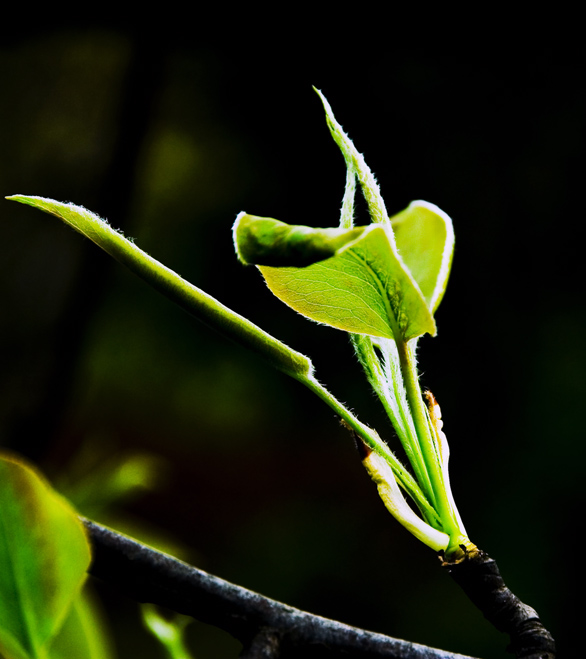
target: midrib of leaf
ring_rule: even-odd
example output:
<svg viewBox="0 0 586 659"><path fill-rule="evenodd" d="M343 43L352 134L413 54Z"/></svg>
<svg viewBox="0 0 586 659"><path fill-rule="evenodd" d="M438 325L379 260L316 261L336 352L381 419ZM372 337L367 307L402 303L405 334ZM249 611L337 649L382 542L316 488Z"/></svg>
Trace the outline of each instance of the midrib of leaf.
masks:
<svg viewBox="0 0 586 659"><path fill-rule="evenodd" d="M11 545L5 524L4 517L0 513L0 537L7 559L11 584L14 595L14 599L17 603L17 607L18 617L21 624L21 629L27 645L24 650L33 654L30 656L37 656L37 649L34 642L31 627L31 616L27 614L29 608L23 598L24 590L19 587L23 582L12 556Z"/></svg>

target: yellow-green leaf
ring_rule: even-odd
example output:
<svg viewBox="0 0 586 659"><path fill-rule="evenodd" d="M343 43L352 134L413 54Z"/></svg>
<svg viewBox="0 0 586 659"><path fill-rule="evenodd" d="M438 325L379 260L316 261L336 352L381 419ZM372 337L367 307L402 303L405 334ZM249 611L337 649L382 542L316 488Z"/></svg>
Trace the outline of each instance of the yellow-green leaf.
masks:
<svg viewBox="0 0 586 659"><path fill-rule="evenodd" d="M371 225L364 228L357 239L346 244L332 257L302 268L282 267L278 268L263 266L259 267L271 291L289 306L310 319L353 333L389 338L394 338L397 332L406 341L426 333L435 335L436 329L433 317L422 294L410 273L392 246L388 233L390 229L382 225Z"/></svg>
<svg viewBox="0 0 586 659"><path fill-rule="evenodd" d="M70 659L74 658L93 659L113 659L113 653L110 638L103 621L101 613L94 600L92 593L88 591L88 583L86 586L73 602L68 615L58 634L51 642L49 655L50 659Z"/></svg>
<svg viewBox="0 0 586 659"><path fill-rule="evenodd" d="M450 272L454 247L454 233L451 218L435 205L424 201L414 201L404 210L390 219L400 255L419 287L431 312L434 313L442 299Z"/></svg>
<svg viewBox="0 0 586 659"><path fill-rule="evenodd" d="M113 228L104 220L82 207L36 196L14 195L6 198L26 204L55 216L89 239L160 292L210 327L257 353L276 368L294 377L302 380L312 375L313 367L308 358L290 348L259 328L247 319L231 310L200 289L189 283L173 271L151 257Z"/></svg>
<svg viewBox="0 0 586 659"><path fill-rule="evenodd" d="M90 562L90 550L83 526L71 506L32 468L13 456L2 454L0 458L0 653L11 659L46 659L46 643L57 633L82 585Z"/></svg>

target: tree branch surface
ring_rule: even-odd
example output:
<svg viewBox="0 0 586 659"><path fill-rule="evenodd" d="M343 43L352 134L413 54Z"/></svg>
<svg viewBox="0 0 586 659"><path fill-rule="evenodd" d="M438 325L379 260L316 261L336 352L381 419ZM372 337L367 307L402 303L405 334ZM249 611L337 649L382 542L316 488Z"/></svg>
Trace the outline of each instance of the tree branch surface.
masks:
<svg viewBox="0 0 586 659"><path fill-rule="evenodd" d="M306 659L343 657L362 659L474 659L468 657L371 632L305 612L273 600L209 574L108 528L84 519L93 549L93 562L88 572L94 576L119 588L128 596L136 601L154 603L220 628L230 633L243 644L242 659L291 659L302 656Z"/></svg>
<svg viewBox="0 0 586 659"><path fill-rule="evenodd" d="M555 659L556 655L555 640L544 626L535 610L521 601L505 584L495 561L482 551L477 550L466 555L465 558L453 563L443 561L442 565L465 592L468 597L482 612L487 620L499 631L509 634L511 643L507 649L519 659Z"/></svg>

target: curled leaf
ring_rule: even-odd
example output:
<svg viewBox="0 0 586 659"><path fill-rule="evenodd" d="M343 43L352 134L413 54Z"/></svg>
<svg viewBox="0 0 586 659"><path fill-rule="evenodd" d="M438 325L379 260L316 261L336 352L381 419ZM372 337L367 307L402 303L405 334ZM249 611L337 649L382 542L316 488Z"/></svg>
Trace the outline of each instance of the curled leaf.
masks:
<svg viewBox="0 0 586 659"><path fill-rule="evenodd" d="M289 225L276 219L259 217L240 212L233 227L234 244L239 260L244 264L252 264L278 267L283 266L304 267L332 257L340 250L361 236L364 231L364 227L349 229L330 228L318 229L303 226Z"/></svg>
<svg viewBox="0 0 586 659"><path fill-rule="evenodd" d="M299 231L300 227L291 227L283 223L267 224L267 219L240 214L233 229L237 253L246 252L247 262L258 263L257 258L263 259L267 246L263 244L260 258L251 248L253 242L250 238L256 227L267 236L266 227L277 227L279 234L275 250L279 256L286 252L282 244L285 236L294 236L296 252L303 251L307 257L312 252L315 262L305 267L274 267L263 265L259 267L271 291L285 303L308 318L349 332L388 338L401 337L408 340L426 333L436 334L435 323L424 298L416 283L394 248L390 227L378 224L346 230L342 229L319 230ZM332 257L320 259L318 254L325 243L334 253ZM311 245L317 235L320 250L314 249ZM304 241L306 245L305 251L300 246ZM289 233L280 226L289 227Z"/></svg>

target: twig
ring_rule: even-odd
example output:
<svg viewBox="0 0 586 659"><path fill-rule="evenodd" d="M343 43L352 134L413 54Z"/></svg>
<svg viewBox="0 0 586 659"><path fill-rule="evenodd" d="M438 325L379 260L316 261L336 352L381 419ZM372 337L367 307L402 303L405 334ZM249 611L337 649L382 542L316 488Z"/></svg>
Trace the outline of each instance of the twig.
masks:
<svg viewBox="0 0 586 659"><path fill-rule="evenodd" d="M495 561L482 551L477 550L466 554L465 558L453 563L443 561L442 565L462 588L468 597L482 612L487 620L493 624L499 631L509 634L510 638L509 652L514 653L517 659L555 659L556 655L555 643L552 636L543 625L536 611L519 600L505 584Z"/></svg>
<svg viewBox="0 0 586 659"><path fill-rule="evenodd" d="M119 588L136 601L158 604L225 630L243 643L243 658L267 658L304 656L312 659L342 657L357 659L471 659L464 656L371 632L305 612L270 599L216 577L94 522L84 519L93 548L93 562L89 570L90 574Z"/></svg>

